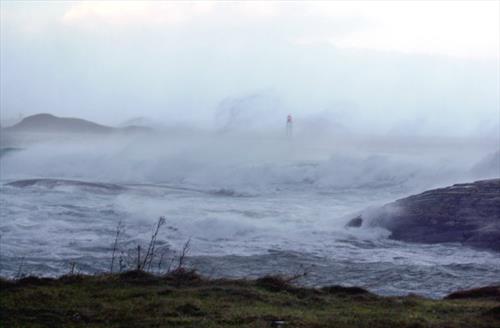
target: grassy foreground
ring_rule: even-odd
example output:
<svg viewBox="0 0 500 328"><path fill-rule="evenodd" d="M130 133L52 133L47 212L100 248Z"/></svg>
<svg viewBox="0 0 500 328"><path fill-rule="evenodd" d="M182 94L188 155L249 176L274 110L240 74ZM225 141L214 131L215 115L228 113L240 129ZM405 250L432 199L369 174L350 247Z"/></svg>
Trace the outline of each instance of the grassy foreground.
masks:
<svg viewBox="0 0 500 328"><path fill-rule="evenodd" d="M371 294L360 288L348 288L336 286L319 289L296 288L280 277L267 277L255 280L204 280L193 272L183 270L164 277L155 277L138 270L114 275L87 276L73 275L54 279L29 277L15 281L1 280L0 315L0 327L314 327L500 327L500 300L497 291L490 295L483 293L470 297L458 294L457 299L433 300L413 296L401 297L382 297Z"/></svg>

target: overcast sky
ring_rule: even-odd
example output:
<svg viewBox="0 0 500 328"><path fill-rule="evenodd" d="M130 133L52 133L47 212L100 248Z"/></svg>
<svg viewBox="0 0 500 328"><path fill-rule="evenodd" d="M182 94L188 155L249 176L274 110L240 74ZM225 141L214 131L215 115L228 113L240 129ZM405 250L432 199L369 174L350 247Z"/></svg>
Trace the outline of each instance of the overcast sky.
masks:
<svg viewBox="0 0 500 328"><path fill-rule="evenodd" d="M81 117L113 125L139 115L166 122L189 122L210 127L223 107L243 105L264 120L280 120L288 111L299 118L326 116L352 130L372 133L403 132L410 134L443 135L494 134L500 122L499 85L499 1L440 1L268 2L221 2L45 1L17 1L1 1L1 114L3 119L41 112Z"/></svg>

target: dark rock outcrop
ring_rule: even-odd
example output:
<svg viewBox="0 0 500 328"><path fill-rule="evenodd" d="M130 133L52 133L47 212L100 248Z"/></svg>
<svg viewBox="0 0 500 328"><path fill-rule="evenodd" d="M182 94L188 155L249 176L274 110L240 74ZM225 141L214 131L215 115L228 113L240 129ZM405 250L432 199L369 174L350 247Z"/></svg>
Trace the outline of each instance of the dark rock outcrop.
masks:
<svg viewBox="0 0 500 328"><path fill-rule="evenodd" d="M347 226L378 226L390 230L392 239L410 242L425 243L433 243L456 242L473 247L500 251L500 179L492 179L471 183L457 184L450 187L436 189L395 201L380 208L366 211L357 217L348 222Z"/></svg>
<svg viewBox="0 0 500 328"><path fill-rule="evenodd" d="M350 220L346 225L346 227L353 227L357 228L362 226L363 220L361 216L361 215L358 216Z"/></svg>
<svg viewBox="0 0 500 328"><path fill-rule="evenodd" d="M500 301L500 285L496 286L490 286L460 291L454 292L445 297L445 299L494 299Z"/></svg>

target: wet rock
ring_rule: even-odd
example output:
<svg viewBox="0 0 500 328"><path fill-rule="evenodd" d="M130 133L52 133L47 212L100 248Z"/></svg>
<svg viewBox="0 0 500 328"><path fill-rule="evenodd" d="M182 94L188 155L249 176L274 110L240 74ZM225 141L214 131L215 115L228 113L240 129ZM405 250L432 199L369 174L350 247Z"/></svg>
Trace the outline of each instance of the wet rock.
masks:
<svg viewBox="0 0 500 328"><path fill-rule="evenodd" d="M282 327L287 323L283 320L273 320L275 321L271 321L270 326L273 327Z"/></svg>
<svg viewBox="0 0 500 328"><path fill-rule="evenodd" d="M454 292L445 297L445 299L485 299L483 298L490 299L495 299L500 301L500 285L498 286L490 286L461 291Z"/></svg>
<svg viewBox="0 0 500 328"><path fill-rule="evenodd" d="M372 294L366 290L360 287L348 287L336 285L332 285L334 286L327 286L322 288L321 290L329 294L340 295L353 295L368 294Z"/></svg>
<svg viewBox="0 0 500 328"><path fill-rule="evenodd" d="M396 201L377 209L365 211L358 217L351 220L347 225L353 227L361 221L362 225L383 227L392 232L390 238L407 242L430 243L458 242L470 247L500 251L500 179L491 179L472 183L456 184L449 187L431 190Z"/></svg>
<svg viewBox="0 0 500 328"><path fill-rule="evenodd" d="M357 216L349 221L345 226L348 227L355 227L357 228L362 226L363 220L361 216Z"/></svg>

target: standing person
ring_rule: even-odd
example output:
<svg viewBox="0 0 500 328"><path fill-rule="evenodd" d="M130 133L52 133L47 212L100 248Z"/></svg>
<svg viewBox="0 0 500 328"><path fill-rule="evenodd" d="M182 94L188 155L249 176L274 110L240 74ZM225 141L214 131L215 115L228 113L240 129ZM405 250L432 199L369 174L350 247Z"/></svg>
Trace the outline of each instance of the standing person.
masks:
<svg viewBox="0 0 500 328"><path fill-rule="evenodd" d="M291 137L292 135L293 129L292 131L293 126L293 122L291 114L288 114L286 124L286 133L287 137Z"/></svg>

